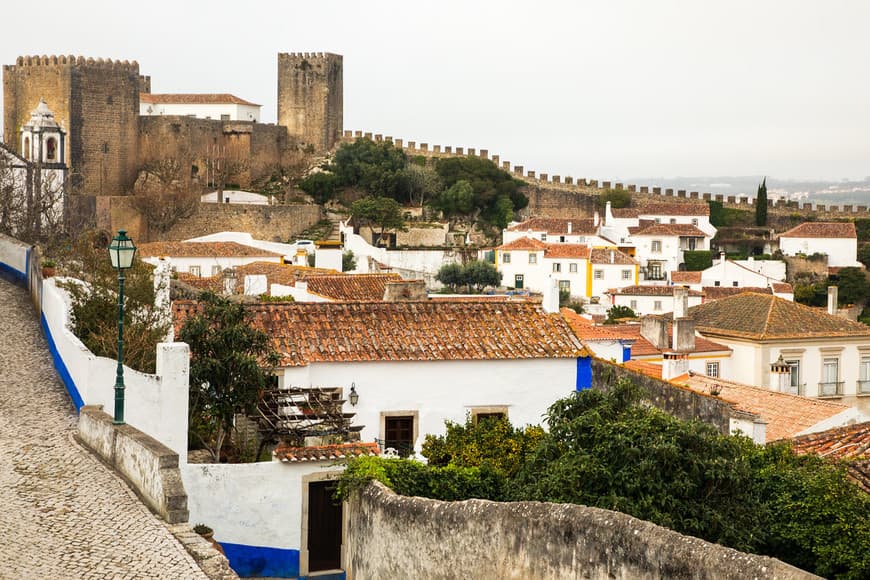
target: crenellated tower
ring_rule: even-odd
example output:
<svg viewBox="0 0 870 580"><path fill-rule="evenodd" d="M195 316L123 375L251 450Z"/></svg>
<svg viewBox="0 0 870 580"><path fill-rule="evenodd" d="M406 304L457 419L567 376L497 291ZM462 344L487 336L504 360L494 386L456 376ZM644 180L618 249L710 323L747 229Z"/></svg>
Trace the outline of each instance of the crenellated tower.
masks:
<svg viewBox="0 0 870 580"><path fill-rule="evenodd" d="M139 67L137 62L97 59L72 56L19 56L15 65L3 66L4 108L4 141L8 146L23 147L22 128L28 123L34 104L44 101L54 113L54 120L68 132L62 159L70 169L72 188L80 192L101 195L118 195L129 191L136 177L138 154Z"/></svg>
<svg viewBox="0 0 870 580"><path fill-rule="evenodd" d="M317 152L331 149L341 138L343 127L343 81L342 56L331 53L278 53L278 99L277 112L278 124L287 128L289 135L304 145L312 145Z"/></svg>

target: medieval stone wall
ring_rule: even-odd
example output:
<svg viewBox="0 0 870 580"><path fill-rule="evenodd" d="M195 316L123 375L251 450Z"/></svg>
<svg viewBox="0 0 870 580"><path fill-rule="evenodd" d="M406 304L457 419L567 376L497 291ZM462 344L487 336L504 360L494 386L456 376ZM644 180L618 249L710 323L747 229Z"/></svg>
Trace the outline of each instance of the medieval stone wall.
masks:
<svg viewBox="0 0 870 580"><path fill-rule="evenodd" d="M305 204L264 206L208 203L201 203L194 215L179 222L160 238L164 240L182 240L224 231L235 231L248 232L256 239L285 242L293 238L322 219L322 206Z"/></svg>
<svg viewBox="0 0 870 580"><path fill-rule="evenodd" d="M744 553L678 533L622 513L579 505L532 502L501 503L475 499L458 502L446 502L416 497L399 496L375 481L353 497L347 505L346 576L358 580L380 578L475 579L508 578L562 579L567 578L610 579L661 578L726 579L741 580L749 578L790 580L818 578L773 558Z"/></svg>
<svg viewBox="0 0 870 580"><path fill-rule="evenodd" d="M297 138L302 145L311 145L318 151L330 150L341 138L343 126L343 63L341 55L329 53L278 53L278 124L287 127L290 136Z"/></svg>

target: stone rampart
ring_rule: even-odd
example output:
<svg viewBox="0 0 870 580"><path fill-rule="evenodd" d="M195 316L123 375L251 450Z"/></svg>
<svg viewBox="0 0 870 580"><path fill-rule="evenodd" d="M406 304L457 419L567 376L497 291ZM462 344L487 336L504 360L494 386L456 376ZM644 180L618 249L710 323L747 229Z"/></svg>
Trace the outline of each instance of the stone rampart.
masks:
<svg viewBox="0 0 870 580"><path fill-rule="evenodd" d="M284 242L293 238L322 219L323 215L321 206L309 204L260 206L256 205L201 203L193 215L176 223L162 238L166 240L182 240L225 231L241 231L250 233L255 239Z"/></svg>
<svg viewBox="0 0 870 580"><path fill-rule="evenodd" d="M467 579L511 578L559 579L570 578L612 579L661 578L728 579L741 580L748 578L790 580L818 578L773 558L744 553L675 532L621 513L579 505L532 502L500 503L475 499L459 502L445 502L415 497L398 496L375 481L356 495L347 505L348 518L346 552L348 579L388 578Z"/></svg>

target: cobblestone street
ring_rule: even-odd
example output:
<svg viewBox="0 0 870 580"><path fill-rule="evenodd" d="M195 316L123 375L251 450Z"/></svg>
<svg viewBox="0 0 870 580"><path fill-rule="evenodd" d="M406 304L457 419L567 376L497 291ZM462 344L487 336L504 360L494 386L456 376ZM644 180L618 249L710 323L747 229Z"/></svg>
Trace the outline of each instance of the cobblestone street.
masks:
<svg viewBox="0 0 870 580"><path fill-rule="evenodd" d="M77 414L55 370L35 312L24 290L0 278L0 579L207 578L191 557L163 524L138 499L123 481L73 440Z"/></svg>

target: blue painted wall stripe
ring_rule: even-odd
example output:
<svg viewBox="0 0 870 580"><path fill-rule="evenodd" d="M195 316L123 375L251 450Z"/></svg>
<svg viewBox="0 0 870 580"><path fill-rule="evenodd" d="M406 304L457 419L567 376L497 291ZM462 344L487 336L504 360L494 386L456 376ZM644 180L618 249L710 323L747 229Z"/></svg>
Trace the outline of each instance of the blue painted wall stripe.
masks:
<svg viewBox="0 0 870 580"><path fill-rule="evenodd" d="M42 328L47 340L49 349L53 359L55 367L69 394L78 412L84 404L84 402L58 350L44 315L41 312L40 316Z"/></svg>
<svg viewBox="0 0 870 580"><path fill-rule="evenodd" d="M258 577L299 578L299 550L262 547L220 542L231 567L241 577Z"/></svg>
<svg viewBox="0 0 870 580"><path fill-rule="evenodd" d="M26 287L27 285L27 274L16 269L6 263L0 262L0 276L15 284Z"/></svg>

